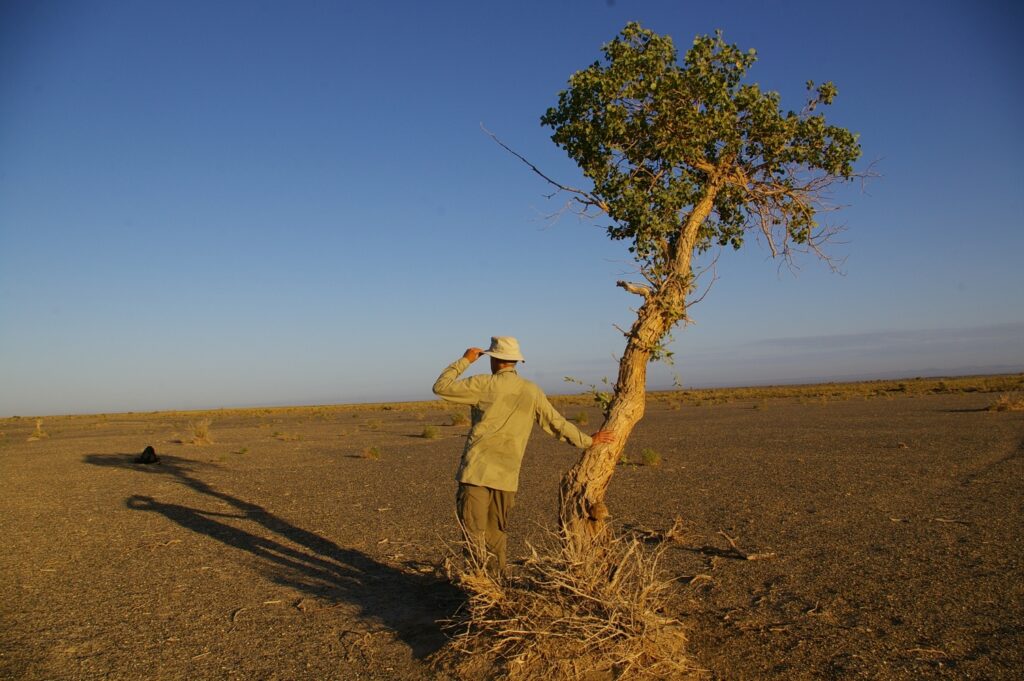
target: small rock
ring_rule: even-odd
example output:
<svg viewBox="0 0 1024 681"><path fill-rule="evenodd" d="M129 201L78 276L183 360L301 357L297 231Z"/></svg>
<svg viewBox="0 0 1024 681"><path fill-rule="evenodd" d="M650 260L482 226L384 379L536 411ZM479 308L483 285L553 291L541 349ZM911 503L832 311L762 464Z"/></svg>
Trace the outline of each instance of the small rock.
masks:
<svg viewBox="0 0 1024 681"><path fill-rule="evenodd" d="M133 460L137 463L148 464L158 463L160 460L152 446L146 446L142 453Z"/></svg>

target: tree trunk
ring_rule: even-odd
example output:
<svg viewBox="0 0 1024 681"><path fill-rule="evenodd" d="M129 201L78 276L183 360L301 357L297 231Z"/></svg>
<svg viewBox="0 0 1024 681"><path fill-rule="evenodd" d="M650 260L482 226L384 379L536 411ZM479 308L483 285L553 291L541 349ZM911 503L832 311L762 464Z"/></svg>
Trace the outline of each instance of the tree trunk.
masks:
<svg viewBox="0 0 1024 681"><path fill-rule="evenodd" d="M606 519L609 514L604 500L609 483L632 430L644 415L646 403L646 384L647 366L653 351L685 313L686 296L689 290L692 254L699 229L712 210L717 187L713 182L708 192L694 208L681 228L681 233L671 260L672 270L658 289L650 292L637 313L637 318L627 335L627 344L619 365L619 371L607 417L602 427L615 433L616 439L612 443L595 445L585 451L579 460L561 479L559 494L559 523L565 538L571 541L587 543L604 532Z"/></svg>
<svg viewBox="0 0 1024 681"><path fill-rule="evenodd" d="M608 514L604 499L612 475L624 449L629 434L644 415L646 400L646 382L647 366L653 349L670 329L671 325L662 310L659 297L652 296L644 303L630 332L625 350L619 364L619 373L607 417L602 427L615 433L617 438L612 443L594 445L585 452L580 459L563 477L560 486L560 522L563 532L570 537L582 539L590 538L602 532Z"/></svg>

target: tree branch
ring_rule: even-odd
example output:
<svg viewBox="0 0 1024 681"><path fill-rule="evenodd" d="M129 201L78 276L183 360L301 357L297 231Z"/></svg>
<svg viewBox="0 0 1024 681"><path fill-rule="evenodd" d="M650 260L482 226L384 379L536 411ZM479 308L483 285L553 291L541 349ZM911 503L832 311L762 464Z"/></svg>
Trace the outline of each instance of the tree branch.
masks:
<svg viewBox="0 0 1024 681"><path fill-rule="evenodd" d="M646 299L650 297L653 292L650 287L638 284L634 284L626 281L618 281L616 285L631 293L642 296Z"/></svg>
<svg viewBox="0 0 1024 681"><path fill-rule="evenodd" d="M610 212L607 204L594 196L590 193L580 189L561 184L548 176L532 163L500 140L495 134L490 131L481 123L480 128L486 134L496 143L525 164L530 167L533 172L555 187L559 190L575 195L574 198L579 202L584 205L597 207L606 213Z"/></svg>

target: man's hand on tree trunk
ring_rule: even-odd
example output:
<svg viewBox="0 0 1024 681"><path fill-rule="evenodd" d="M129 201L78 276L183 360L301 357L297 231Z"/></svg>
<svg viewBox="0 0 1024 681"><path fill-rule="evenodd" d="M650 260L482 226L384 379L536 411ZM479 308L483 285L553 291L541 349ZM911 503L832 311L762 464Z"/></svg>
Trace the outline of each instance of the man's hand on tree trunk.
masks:
<svg viewBox="0 0 1024 681"><path fill-rule="evenodd" d="M610 430L601 430L591 435L594 444L608 444L612 442L616 439L615 434Z"/></svg>

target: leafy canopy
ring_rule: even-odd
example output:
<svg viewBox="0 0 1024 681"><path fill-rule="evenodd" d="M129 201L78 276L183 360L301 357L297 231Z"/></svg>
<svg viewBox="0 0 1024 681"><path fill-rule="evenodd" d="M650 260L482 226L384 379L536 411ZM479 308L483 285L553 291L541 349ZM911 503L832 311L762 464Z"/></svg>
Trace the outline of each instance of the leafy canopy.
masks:
<svg viewBox="0 0 1024 681"><path fill-rule="evenodd" d="M612 239L628 239L643 271L653 283L667 275L688 216L700 199L713 196L713 212L699 227L692 245L701 253L715 244L740 248L747 229L760 228L774 253L788 256L793 245L816 251L825 235L815 221L823 189L836 180L852 180L860 150L856 134L827 123L818 108L832 103L838 91L832 83L806 83L810 98L802 112L782 112L779 95L742 82L757 55L724 42L721 33L697 37L680 65L672 40L630 22L615 39L603 47L604 59L573 75L557 103L540 120L553 130L552 140L565 150L593 183L593 190L581 193L581 203L599 207L614 221L607 231Z"/></svg>

